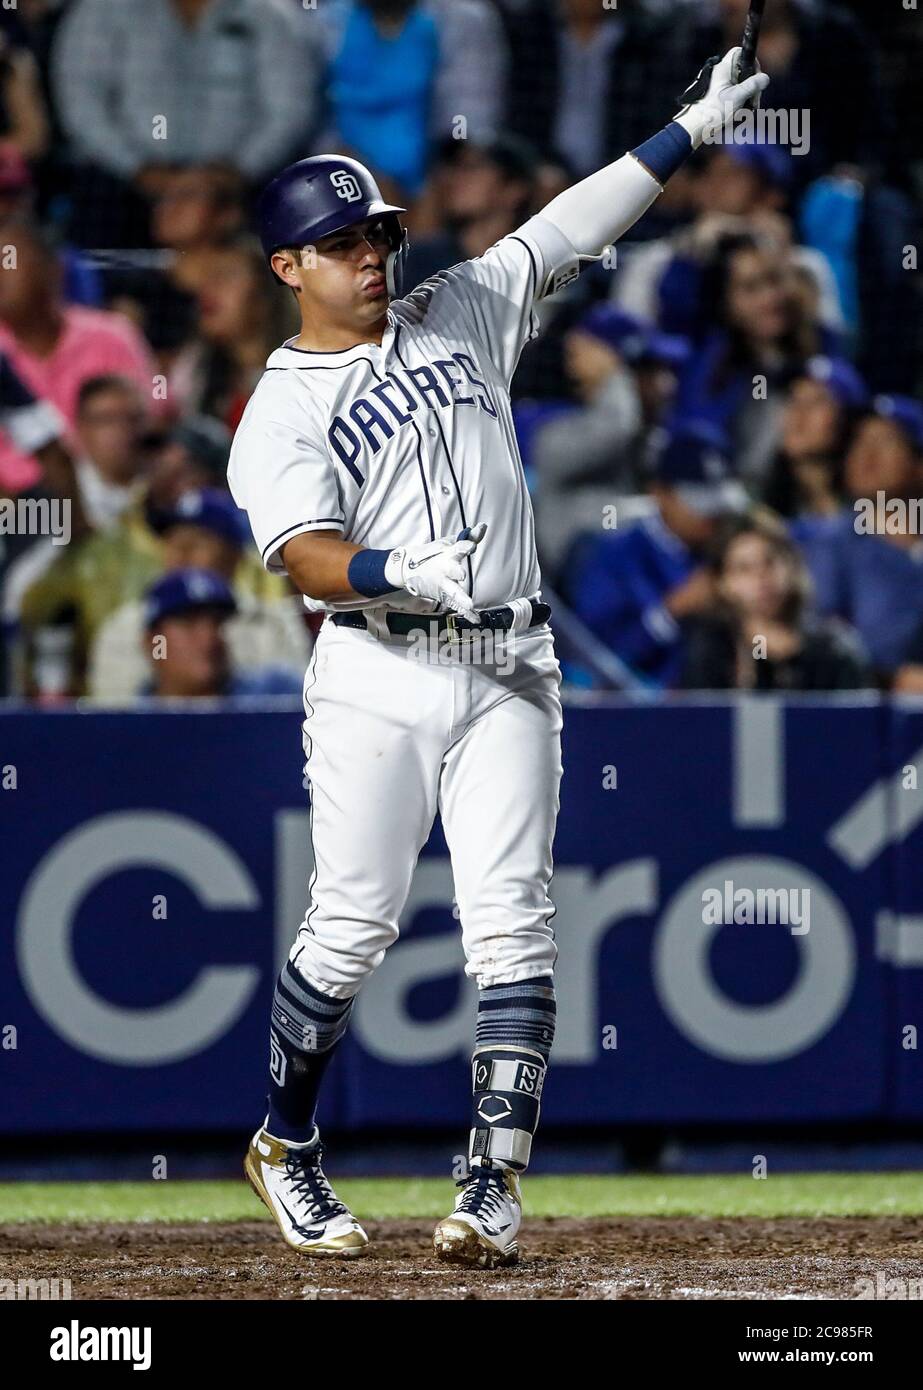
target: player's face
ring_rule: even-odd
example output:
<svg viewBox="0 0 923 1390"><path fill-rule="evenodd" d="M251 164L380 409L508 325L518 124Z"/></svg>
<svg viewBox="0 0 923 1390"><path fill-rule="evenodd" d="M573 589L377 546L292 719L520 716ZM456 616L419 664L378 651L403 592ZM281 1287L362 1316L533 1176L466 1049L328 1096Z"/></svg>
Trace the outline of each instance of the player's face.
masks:
<svg viewBox="0 0 923 1390"><path fill-rule="evenodd" d="M794 579L790 561L787 556L762 535L746 534L737 538L730 546L726 555L720 585L722 595L738 613L749 618L778 619L791 593Z"/></svg>
<svg viewBox="0 0 923 1390"><path fill-rule="evenodd" d="M355 323L363 326L377 322L386 310L389 300L386 282L386 264L391 245L384 219L371 219L332 234L303 249L300 265L293 264L294 277L305 299L305 311L337 323Z"/></svg>

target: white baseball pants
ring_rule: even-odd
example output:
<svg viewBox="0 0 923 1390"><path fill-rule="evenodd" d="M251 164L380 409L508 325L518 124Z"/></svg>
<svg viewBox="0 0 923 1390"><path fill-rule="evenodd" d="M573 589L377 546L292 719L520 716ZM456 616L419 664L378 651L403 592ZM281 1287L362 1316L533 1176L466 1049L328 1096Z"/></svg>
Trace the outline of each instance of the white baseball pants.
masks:
<svg viewBox="0 0 923 1390"><path fill-rule="evenodd" d="M548 892L561 770L560 672L547 626L474 644L420 644L414 638L382 640L365 631L336 626L328 619L323 624L305 682L304 748L311 789L314 865L309 908L290 955L295 967L314 987L335 998L351 998L396 939L417 858L439 809L450 853L468 974L485 986L549 975L556 956Z"/></svg>

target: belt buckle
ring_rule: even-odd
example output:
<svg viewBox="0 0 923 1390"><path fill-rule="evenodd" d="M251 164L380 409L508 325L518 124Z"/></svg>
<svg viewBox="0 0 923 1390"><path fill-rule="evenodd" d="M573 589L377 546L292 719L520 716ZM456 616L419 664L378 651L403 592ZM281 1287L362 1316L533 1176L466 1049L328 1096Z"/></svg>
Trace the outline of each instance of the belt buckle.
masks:
<svg viewBox="0 0 923 1390"><path fill-rule="evenodd" d="M465 642L471 642L476 634L482 630L476 625L466 624L461 625L461 618L459 614L450 613L445 616L445 624L444 629L448 642L454 645L460 645Z"/></svg>

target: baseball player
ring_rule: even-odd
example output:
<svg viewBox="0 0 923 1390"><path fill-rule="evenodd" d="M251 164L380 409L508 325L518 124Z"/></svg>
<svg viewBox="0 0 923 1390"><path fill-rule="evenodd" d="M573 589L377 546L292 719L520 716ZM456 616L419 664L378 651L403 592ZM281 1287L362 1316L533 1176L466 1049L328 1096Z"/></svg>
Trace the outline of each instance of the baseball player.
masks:
<svg viewBox="0 0 923 1390"><path fill-rule="evenodd" d="M230 490L248 517L266 569L288 573L311 609L326 613L304 685L304 739L314 861L308 910L276 987L271 1016L268 1115L246 1153L245 1172L291 1245L306 1255L357 1256L368 1238L325 1177L315 1111L323 1073L345 1029L356 992L396 938L415 863L439 809L450 852L468 974L479 986L468 1169L452 1214L435 1228L435 1253L447 1261L490 1268L516 1262L521 1211L519 1174L527 1167L554 1030L552 844L561 774L559 672L540 588L531 508L513 429L509 389L522 347L538 331L532 306L570 281L639 219L683 159L769 81L760 73L738 84L736 48L715 66L674 120L645 144L566 191L480 257L439 273L400 298L407 234L365 167L347 158L319 155L288 167L264 190L259 207L261 238L273 272L298 298L302 332L272 353L235 436L229 467Z"/></svg>

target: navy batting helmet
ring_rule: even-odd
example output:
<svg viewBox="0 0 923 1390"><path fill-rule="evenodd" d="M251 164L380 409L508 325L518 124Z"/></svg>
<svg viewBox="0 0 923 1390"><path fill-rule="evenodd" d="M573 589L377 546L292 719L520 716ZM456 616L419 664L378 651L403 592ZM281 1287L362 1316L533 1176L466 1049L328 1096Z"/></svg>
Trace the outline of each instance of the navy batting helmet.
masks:
<svg viewBox="0 0 923 1390"><path fill-rule="evenodd" d="M335 155L319 155L301 160L287 167L265 187L258 201L257 210L260 239L267 258L282 247L301 247L348 226L376 217L384 218L391 246L386 263L387 289L392 296L400 294L403 268L409 242L397 215L407 210L385 203L373 177L362 164L352 159Z"/></svg>

